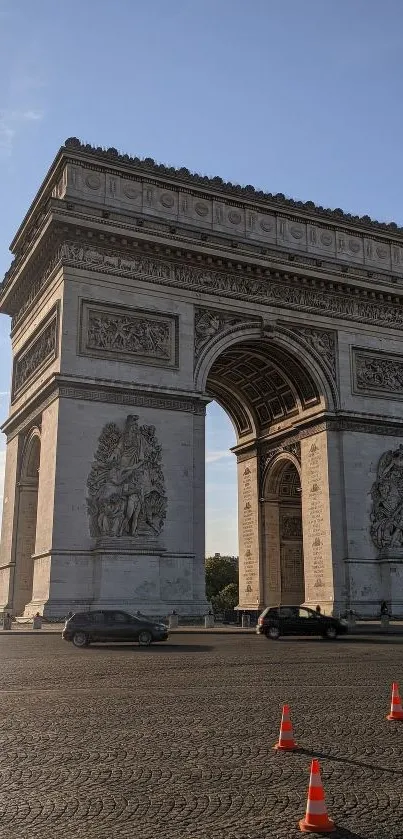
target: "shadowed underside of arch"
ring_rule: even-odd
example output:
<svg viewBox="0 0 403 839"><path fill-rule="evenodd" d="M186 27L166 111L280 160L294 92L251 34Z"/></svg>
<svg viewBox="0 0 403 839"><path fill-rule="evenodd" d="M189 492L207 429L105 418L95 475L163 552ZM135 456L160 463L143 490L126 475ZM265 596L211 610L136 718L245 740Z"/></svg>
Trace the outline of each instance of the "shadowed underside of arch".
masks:
<svg viewBox="0 0 403 839"><path fill-rule="evenodd" d="M239 438L249 434L253 431L253 424L260 433L269 431L271 426L293 417L298 417L302 412L319 404L321 395L313 378L300 361L282 348L255 340L250 340L229 347L213 362L207 380L207 393L221 403L234 422Z"/></svg>

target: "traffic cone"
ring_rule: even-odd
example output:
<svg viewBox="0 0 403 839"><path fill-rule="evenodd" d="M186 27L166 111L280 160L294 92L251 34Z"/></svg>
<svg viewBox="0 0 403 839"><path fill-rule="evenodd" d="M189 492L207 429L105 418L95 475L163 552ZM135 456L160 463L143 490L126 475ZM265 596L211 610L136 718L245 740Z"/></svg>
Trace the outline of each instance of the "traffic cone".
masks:
<svg viewBox="0 0 403 839"><path fill-rule="evenodd" d="M292 724L290 718L290 711L288 705L284 705L283 708L280 729L279 741L273 748L277 750L290 750L288 751L299 749L294 739Z"/></svg>
<svg viewBox="0 0 403 839"><path fill-rule="evenodd" d="M391 707L390 714L386 718L389 720L403 720L403 711L399 692L399 688L398 683L393 682L392 686L392 690Z"/></svg>
<svg viewBox="0 0 403 839"><path fill-rule="evenodd" d="M305 817L299 821L299 827L302 832L325 833L331 833L335 828L334 822L328 817L324 798L324 792L321 779L319 760L313 759L311 765L310 781L308 791L307 807Z"/></svg>

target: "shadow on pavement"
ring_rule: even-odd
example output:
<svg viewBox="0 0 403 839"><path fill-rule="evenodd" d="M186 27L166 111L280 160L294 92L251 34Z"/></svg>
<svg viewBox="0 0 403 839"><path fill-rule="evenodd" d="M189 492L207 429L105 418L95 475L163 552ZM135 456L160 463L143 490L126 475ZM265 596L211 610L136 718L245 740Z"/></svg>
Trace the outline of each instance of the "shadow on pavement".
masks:
<svg viewBox="0 0 403 839"><path fill-rule="evenodd" d="M347 829L342 827L343 826L336 825L336 831L330 835L335 839L368 839L363 833L358 834Z"/></svg>
<svg viewBox="0 0 403 839"><path fill-rule="evenodd" d="M390 773L398 776L403 777L403 770L398 770L376 764L375 765L368 762L360 761L334 755L330 753L322 752L314 750L299 748L298 753L307 755L312 758L325 759L332 761L350 764L356 766ZM355 834L351 834L352 837Z"/></svg>
<svg viewBox="0 0 403 839"><path fill-rule="evenodd" d="M366 645L372 644L377 645L382 645L389 641L394 643L403 644L403 635L398 636L388 635L374 637L370 635L347 635L330 641L320 637L298 636L282 636L277 641L271 643L282 643L286 642L301 643L319 643L325 645L330 649L336 646L364 643Z"/></svg>
<svg viewBox="0 0 403 839"><path fill-rule="evenodd" d="M168 643L160 644L156 643L149 646L139 646L137 643L122 643L100 644L93 643L85 649L92 651L109 651L116 650L125 651L132 650L141 653L145 652L155 654L161 654L172 652L189 653L206 652L212 649L211 645L193 644Z"/></svg>

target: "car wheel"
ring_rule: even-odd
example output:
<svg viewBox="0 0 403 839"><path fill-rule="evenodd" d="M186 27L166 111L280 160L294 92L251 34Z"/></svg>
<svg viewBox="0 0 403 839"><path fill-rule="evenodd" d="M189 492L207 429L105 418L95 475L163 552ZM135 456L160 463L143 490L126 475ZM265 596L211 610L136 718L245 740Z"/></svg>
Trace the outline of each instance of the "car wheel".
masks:
<svg viewBox="0 0 403 839"><path fill-rule="evenodd" d="M144 646L148 646L151 644L152 640L152 635L150 631L144 630L139 633L138 640L139 645Z"/></svg>
<svg viewBox="0 0 403 839"><path fill-rule="evenodd" d="M327 640L332 640L336 639L337 635L337 631L335 627L333 626L328 626L325 631L324 636Z"/></svg>
<svg viewBox="0 0 403 839"><path fill-rule="evenodd" d="M75 646L80 648L88 645L89 641L88 637L85 632L81 631L76 631L72 637L72 641Z"/></svg>
<svg viewBox="0 0 403 839"><path fill-rule="evenodd" d="M279 628L276 626L272 626L268 628L267 633L267 637L272 640L276 640L279 638L280 634Z"/></svg>

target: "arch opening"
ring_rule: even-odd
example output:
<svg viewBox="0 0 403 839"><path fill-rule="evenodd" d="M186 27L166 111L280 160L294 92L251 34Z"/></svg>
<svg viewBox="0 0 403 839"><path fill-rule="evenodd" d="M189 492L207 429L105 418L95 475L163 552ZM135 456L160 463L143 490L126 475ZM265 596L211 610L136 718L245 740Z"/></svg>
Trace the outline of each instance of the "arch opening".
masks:
<svg viewBox="0 0 403 839"><path fill-rule="evenodd" d="M286 456L280 456L274 463L267 476L265 488L263 520L264 570L264 583L265 597L271 605L299 605L305 601L305 587L302 516L301 480L297 463Z"/></svg>
<svg viewBox="0 0 403 839"><path fill-rule="evenodd" d="M208 373L206 385L206 392L222 404L234 423L239 441L251 435L260 436L269 434L273 429L294 424L302 415L306 416L324 407L324 398L313 375L300 360L282 347L261 339L240 341L226 348L213 362Z"/></svg>
<svg viewBox="0 0 403 839"><path fill-rule="evenodd" d="M287 452L287 443L306 419L319 416L329 406L328 394L314 363L267 338L236 340L212 360L206 379L206 393L222 406L232 421L238 442L233 449L238 461L238 499L240 608L256 611L267 605L292 604L299 605L305 601L305 582L303 544L302 492L299 460ZM280 436L283 454L270 460L270 466L266 468L267 454L275 444L270 441Z"/></svg>
<svg viewBox="0 0 403 839"><path fill-rule="evenodd" d="M26 605L32 600L35 545L36 541L38 497L41 442L39 431L35 430L26 441L23 453L20 473L18 507L17 530L14 581L14 595L13 608L14 614L19 615L23 614Z"/></svg>

